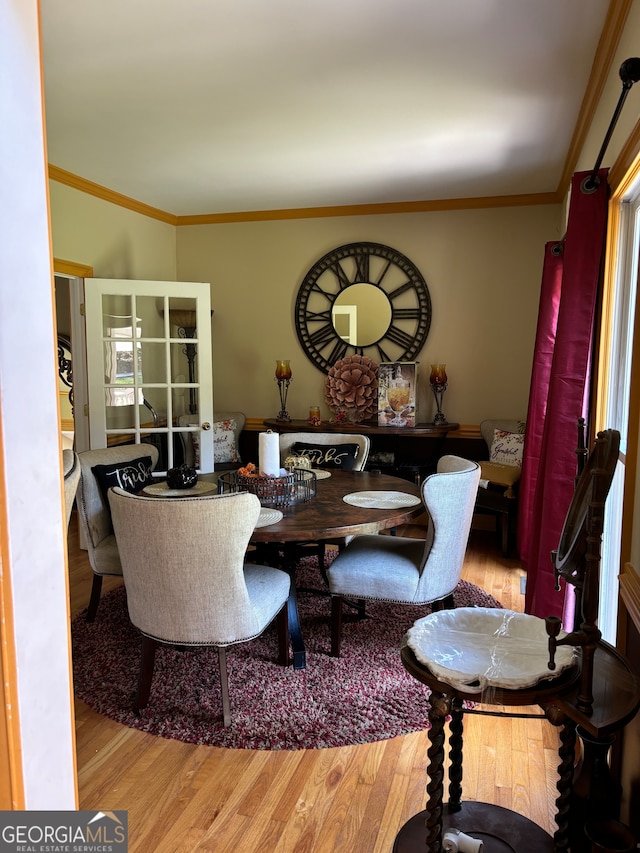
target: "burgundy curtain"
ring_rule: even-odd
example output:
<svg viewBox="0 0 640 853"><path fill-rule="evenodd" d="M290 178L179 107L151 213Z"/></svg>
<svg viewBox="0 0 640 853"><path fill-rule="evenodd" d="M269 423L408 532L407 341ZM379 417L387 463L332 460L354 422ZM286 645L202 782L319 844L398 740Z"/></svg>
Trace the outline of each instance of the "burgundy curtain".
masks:
<svg viewBox="0 0 640 853"><path fill-rule="evenodd" d="M576 472L577 419L588 416L590 378L596 305L605 243L608 195L607 170L600 170L600 183L595 192L585 193L580 185L590 172L573 175L567 231L563 244L549 244L546 248L527 420L520 493L518 547L527 575L525 611L538 616L554 615L563 618L567 627L572 627L573 596L565 596L566 589L556 592L551 552L558 544L565 516L572 497Z"/></svg>
<svg viewBox="0 0 640 853"><path fill-rule="evenodd" d="M526 446L523 457L519 496L518 535L518 550L522 556L529 555L534 497L540 460L552 361L555 341L563 271L563 242L546 243L539 307L527 417Z"/></svg>

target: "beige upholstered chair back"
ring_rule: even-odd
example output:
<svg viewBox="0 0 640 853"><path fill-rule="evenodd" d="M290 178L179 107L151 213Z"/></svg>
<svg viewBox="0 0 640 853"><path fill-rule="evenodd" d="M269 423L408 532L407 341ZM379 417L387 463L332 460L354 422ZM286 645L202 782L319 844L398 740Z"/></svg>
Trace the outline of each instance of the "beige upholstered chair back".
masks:
<svg viewBox="0 0 640 853"><path fill-rule="evenodd" d="M97 465L124 463L143 456L150 456L154 469L158 460L158 449L149 443L137 444L116 446L103 449L85 451L78 454L81 468L81 475L77 498L80 522L80 546L91 553L105 540L113 534L113 530L109 511L105 503L99 485L91 468ZM92 566L95 572L99 570L92 559Z"/></svg>
<svg viewBox="0 0 640 853"><path fill-rule="evenodd" d="M307 444L327 445L350 444L357 444L359 449L352 471L360 471L364 469L368 458L370 447L370 439L366 435L346 433L317 433L294 432L290 433L283 433L279 435L281 465L287 456L291 455L293 445L299 442Z"/></svg>
<svg viewBox="0 0 640 853"><path fill-rule="evenodd" d="M243 570L246 549L260 513L260 502L255 495L244 493L186 498L156 498L129 494L115 487L109 493L113 522L121 560L131 622L144 634L168 643L226 645L250 639L265 629L252 607Z"/></svg>
<svg viewBox="0 0 640 853"><path fill-rule="evenodd" d="M453 455L445 455L439 460L436 473L425 478L422 487L423 499L429 516L423 561L416 600L436 600L449 594L458 583L463 566L471 525L480 476L480 466L476 463Z"/></svg>
<svg viewBox="0 0 640 853"><path fill-rule="evenodd" d="M80 463L77 454L71 449L63 449L63 468L66 518L67 526L69 525L72 510L80 478L81 472Z"/></svg>

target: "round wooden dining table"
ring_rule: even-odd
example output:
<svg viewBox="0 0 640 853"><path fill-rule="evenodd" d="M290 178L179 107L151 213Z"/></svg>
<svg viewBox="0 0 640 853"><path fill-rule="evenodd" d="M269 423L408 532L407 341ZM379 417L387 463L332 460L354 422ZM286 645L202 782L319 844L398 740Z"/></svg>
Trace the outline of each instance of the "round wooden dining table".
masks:
<svg viewBox="0 0 640 853"><path fill-rule="evenodd" d="M256 528L251 539L252 543L265 542L300 543L338 539L353 535L377 533L409 522L425 511L422 502L411 506L394 505L383 509L376 509L345 503L343 498L350 493L366 491L401 492L418 497L422 496L420 487L408 480L384 474L364 471L354 472L331 470L329 477L318 479L316 484L317 492L311 499L282 508L283 518L275 524Z"/></svg>
<svg viewBox="0 0 640 853"><path fill-rule="evenodd" d="M410 522L425 511L422 500L410 506L394 504L382 509L353 505L342 500L348 494L362 492L400 492L417 497L422 496L420 487L408 480L380 473L363 471L355 472L331 470L329 476L317 480L315 497L282 508L283 517L275 523L255 529L251 539L252 544L282 544L281 558L283 566L291 576L293 593L289 611L289 623L294 669L303 669L306 664L305 649L295 601L295 566L297 557L296 546L307 543L339 540L349 536L378 533Z"/></svg>

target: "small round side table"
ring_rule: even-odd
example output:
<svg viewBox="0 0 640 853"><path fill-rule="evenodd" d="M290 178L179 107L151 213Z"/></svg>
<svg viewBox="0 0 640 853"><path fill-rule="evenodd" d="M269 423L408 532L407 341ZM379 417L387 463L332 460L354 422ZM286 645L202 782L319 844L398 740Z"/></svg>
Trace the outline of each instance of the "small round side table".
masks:
<svg viewBox="0 0 640 853"><path fill-rule="evenodd" d="M405 646L401 652L402 662L409 673L431 690L426 809L409 820L398 832L393 849L394 853L441 853L443 833L446 829L455 828L484 841L483 853L562 853L579 848L572 841L583 836L583 829L572 820L573 780L575 756L576 730L578 726L596 741L610 742L611 737L634 717L640 706L640 680L633 674L627 661L607 643L600 642L594 657L594 703L592 715L587 716L576 708L579 688L579 667L566 670L557 678L528 688L512 690L494 687L489 692L464 692L439 679ZM500 706L539 706L547 720L559 729L560 740L557 791L557 829L553 837L522 815L495 805L462 801L463 723L465 700ZM444 804L445 723L449 719L449 800ZM592 802L593 817L598 816L599 802ZM504 711L509 717L517 714Z"/></svg>

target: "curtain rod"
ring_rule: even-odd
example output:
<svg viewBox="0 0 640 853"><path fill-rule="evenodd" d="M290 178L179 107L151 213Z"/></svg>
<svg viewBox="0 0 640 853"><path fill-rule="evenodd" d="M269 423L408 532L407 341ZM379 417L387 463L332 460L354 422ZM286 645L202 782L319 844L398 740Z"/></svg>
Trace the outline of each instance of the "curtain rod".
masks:
<svg viewBox="0 0 640 853"><path fill-rule="evenodd" d="M640 81L640 58L633 57L624 61L620 67L619 74L622 81L622 90L595 164L591 173L581 182L581 191L585 193L594 193L600 184L598 171L629 91L635 82Z"/></svg>

